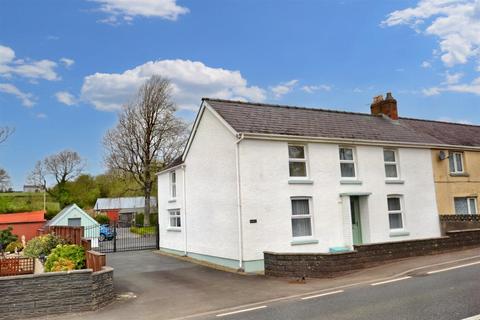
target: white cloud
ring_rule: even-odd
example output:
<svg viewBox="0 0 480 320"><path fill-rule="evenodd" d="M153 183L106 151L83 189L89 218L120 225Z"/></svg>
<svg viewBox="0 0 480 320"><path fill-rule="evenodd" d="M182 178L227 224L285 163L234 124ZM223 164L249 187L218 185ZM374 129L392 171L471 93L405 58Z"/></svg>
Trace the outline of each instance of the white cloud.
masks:
<svg viewBox="0 0 480 320"><path fill-rule="evenodd" d="M464 84L454 82L450 83L444 82L444 85L440 87L434 87L426 89L422 91L425 95L429 96L441 94L439 93L444 92L468 93L480 96L480 77L478 77L469 83L462 83Z"/></svg>
<svg viewBox="0 0 480 320"><path fill-rule="evenodd" d="M64 91L60 91L60 92L55 93L55 96L59 102L69 106L76 104L76 99L73 95L68 92Z"/></svg>
<svg viewBox="0 0 480 320"><path fill-rule="evenodd" d="M39 113L35 116L40 119L44 119L48 117L47 116L45 113Z"/></svg>
<svg viewBox="0 0 480 320"><path fill-rule="evenodd" d="M457 84L463 76L463 73L455 73L451 74L448 72L446 72L445 77L445 81L444 83L448 85Z"/></svg>
<svg viewBox="0 0 480 320"><path fill-rule="evenodd" d="M441 55L441 59L448 68L458 64L466 64L471 58L480 59L480 26L480 2L476 0L422 0L414 7L395 11L389 14L386 20L382 22L382 26L409 25L419 32L434 36L439 39L439 48Z"/></svg>
<svg viewBox="0 0 480 320"><path fill-rule="evenodd" d="M365 90L363 90L359 88L354 88L353 91L355 93L361 93Z"/></svg>
<svg viewBox="0 0 480 320"><path fill-rule="evenodd" d="M73 59L65 58L66 57L62 58L61 57L60 61L64 66L68 68L72 66L75 62Z"/></svg>
<svg viewBox="0 0 480 320"><path fill-rule="evenodd" d="M170 79L172 86L172 95L179 108L194 110L199 106L200 97L209 97L229 99L261 101L265 100L265 91L257 86L248 86L247 80L243 78L240 72L207 66L201 62L176 59L178 60L165 60L151 61L120 73L96 73L85 77L81 90L81 99L92 104L99 110L112 111L118 109L133 96L142 83L147 80L153 75L158 75Z"/></svg>
<svg viewBox="0 0 480 320"><path fill-rule="evenodd" d="M293 80L289 80L291 81L281 83L276 86L270 88L276 99L279 99L285 95L291 92L298 82L299 81L295 79Z"/></svg>
<svg viewBox="0 0 480 320"><path fill-rule="evenodd" d="M14 50L8 47L0 45L0 76L7 77L11 77L14 75L31 79L59 80L60 78L55 71L57 64L56 62L44 59L45 60L32 61L28 59L15 59L15 54Z"/></svg>
<svg viewBox="0 0 480 320"><path fill-rule="evenodd" d="M429 88L423 89L422 92L425 96L432 96L440 94L443 89L442 89L438 87L431 87Z"/></svg>
<svg viewBox="0 0 480 320"><path fill-rule="evenodd" d="M178 19L179 16L189 12L188 8L177 5L176 0L134 0L136 1L128 0L90 0L92 1L100 3L100 10L110 15L101 21L102 22L110 24L129 23L137 16L148 17L148 18L155 17L174 21Z"/></svg>
<svg viewBox="0 0 480 320"><path fill-rule="evenodd" d="M431 66L432 66L430 62L426 61L423 61L421 65L422 68L431 68Z"/></svg>
<svg viewBox="0 0 480 320"><path fill-rule="evenodd" d="M8 83L0 83L0 92L13 95L20 99L23 106L30 107L31 107L35 104L33 95L29 93L25 93L23 92L13 85Z"/></svg>
<svg viewBox="0 0 480 320"><path fill-rule="evenodd" d="M469 120L461 119L455 119L448 117L440 117L442 118L438 118L437 121L447 122L454 123L467 124L471 124L473 123Z"/></svg>
<svg viewBox="0 0 480 320"><path fill-rule="evenodd" d="M307 85L302 87L301 90L302 90L308 93L313 93L316 91L331 91L332 87L329 85L322 84L320 85Z"/></svg>

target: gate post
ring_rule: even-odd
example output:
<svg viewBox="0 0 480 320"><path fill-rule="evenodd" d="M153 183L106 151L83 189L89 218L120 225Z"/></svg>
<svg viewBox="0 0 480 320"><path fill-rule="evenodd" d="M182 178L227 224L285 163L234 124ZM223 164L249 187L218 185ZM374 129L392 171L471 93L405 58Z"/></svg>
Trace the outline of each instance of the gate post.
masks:
<svg viewBox="0 0 480 320"><path fill-rule="evenodd" d="M117 240L117 222L114 222L114 239L113 239L114 241L113 246L114 244L113 251L114 252L118 251L117 250L116 242Z"/></svg>

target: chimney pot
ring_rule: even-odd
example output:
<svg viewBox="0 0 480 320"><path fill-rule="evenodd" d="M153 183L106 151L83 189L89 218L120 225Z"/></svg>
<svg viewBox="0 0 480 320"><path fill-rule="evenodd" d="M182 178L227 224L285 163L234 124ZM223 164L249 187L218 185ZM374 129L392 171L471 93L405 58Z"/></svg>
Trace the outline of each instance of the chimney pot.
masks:
<svg viewBox="0 0 480 320"><path fill-rule="evenodd" d="M371 106L371 115L384 115L388 117L393 120L398 120L398 116L397 103L396 99L394 99L391 92L387 92L385 99L381 95L374 97Z"/></svg>

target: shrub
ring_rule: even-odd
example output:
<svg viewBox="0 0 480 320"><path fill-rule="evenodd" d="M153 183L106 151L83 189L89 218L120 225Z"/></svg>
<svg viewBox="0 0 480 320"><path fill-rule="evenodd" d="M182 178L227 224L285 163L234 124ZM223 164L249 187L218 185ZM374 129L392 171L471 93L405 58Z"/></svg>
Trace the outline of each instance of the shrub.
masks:
<svg viewBox="0 0 480 320"><path fill-rule="evenodd" d="M46 256L50 254L50 253L57 245L62 244L66 244L67 241L55 235L51 234L47 234L33 238L29 241L28 241L24 250L24 255L28 257L38 258L42 255Z"/></svg>
<svg viewBox="0 0 480 320"><path fill-rule="evenodd" d="M10 225L7 229L1 230L0 231L0 252L2 252L3 253L5 248L11 243L17 241L18 237L12 233L13 228Z"/></svg>
<svg viewBox="0 0 480 320"><path fill-rule="evenodd" d="M109 224L110 220L109 220L108 216L101 214L96 216L95 215L95 220L100 224Z"/></svg>
<svg viewBox="0 0 480 320"><path fill-rule="evenodd" d="M85 251L83 247L76 245L59 245L52 250L46 261L45 266L45 272L61 271L76 270L85 268Z"/></svg>
<svg viewBox="0 0 480 320"><path fill-rule="evenodd" d="M144 225L144 214L142 213L136 213L135 218L135 226L139 227L143 227ZM151 212L149 216L150 226L153 226L157 224L158 222L157 214Z"/></svg>
<svg viewBox="0 0 480 320"><path fill-rule="evenodd" d="M139 227L143 227L144 225L144 214L142 213L136 213L135 216L135 226Z"/></svg>
<svg viewBox="0 0 480 320"><path fill-rule="evenodd" d="M5 251L10 253L14 253L16 248L18 253L19 252L23 250L23 246L22 242L17 240L17 241L12 242L6 246L6 247Z"/></svg>

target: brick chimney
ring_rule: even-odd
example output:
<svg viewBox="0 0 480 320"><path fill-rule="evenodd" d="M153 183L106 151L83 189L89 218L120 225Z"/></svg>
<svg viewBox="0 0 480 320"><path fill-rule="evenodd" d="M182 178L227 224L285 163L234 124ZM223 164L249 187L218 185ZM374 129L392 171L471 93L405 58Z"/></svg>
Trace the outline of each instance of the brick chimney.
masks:
<svg viewBox="0 0 480 320"><path fill-rule="evenodd" d="M398 120L397 102L392 96L391 92L387 92L385 100L382 95L377 96L373 98L373 101L371 105L371 115L384 115L388 117L393 120Z"/></svg>

